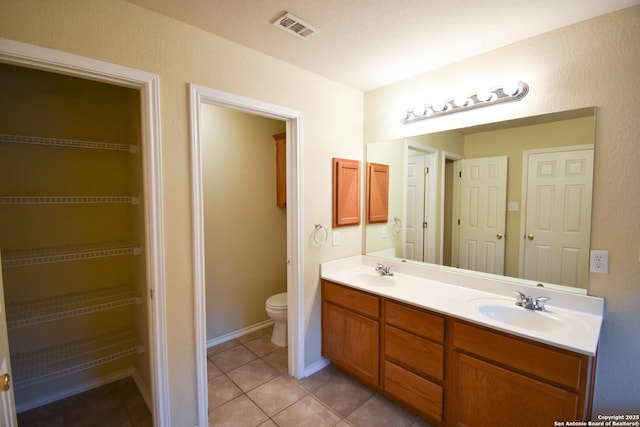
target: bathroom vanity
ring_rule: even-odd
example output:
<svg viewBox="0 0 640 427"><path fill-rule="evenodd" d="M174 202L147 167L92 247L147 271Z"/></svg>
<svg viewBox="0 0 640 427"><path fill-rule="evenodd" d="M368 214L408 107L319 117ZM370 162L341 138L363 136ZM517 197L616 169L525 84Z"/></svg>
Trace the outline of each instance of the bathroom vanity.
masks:
<svg viewBox="0 0 640 427"><path fill-rule="evenodd" d="M434 424L451 426L552 425L554 421L587 420L590 416L597 346L603 311L603 299L543 288L532 288L513 280L474 275L446 268L390 262L395 271L393 276L381 275L374 270L380 258L359 256L322 264L322 350L325 357L360 380ZM545 311L530 310L517 306L513 291L550 298Z"/></svg>

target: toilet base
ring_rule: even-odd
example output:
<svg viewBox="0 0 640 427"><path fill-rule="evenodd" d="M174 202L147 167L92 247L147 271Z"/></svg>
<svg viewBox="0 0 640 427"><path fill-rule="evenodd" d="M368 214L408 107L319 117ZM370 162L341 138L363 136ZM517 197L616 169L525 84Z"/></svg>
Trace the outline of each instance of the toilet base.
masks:
<svg viewBox="0 0 640 427"><path fill-rule="evenodd" d="M274 322L274 326L272 336L271 342L275 345L281 347L287 347L287 324L284 322Z"/></svg>

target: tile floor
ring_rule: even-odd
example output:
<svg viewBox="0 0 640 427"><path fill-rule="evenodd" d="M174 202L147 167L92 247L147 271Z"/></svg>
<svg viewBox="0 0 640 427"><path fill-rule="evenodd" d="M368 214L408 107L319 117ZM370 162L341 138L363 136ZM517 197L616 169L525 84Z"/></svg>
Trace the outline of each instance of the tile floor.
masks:
<svg viewBox="0 0 640 427"><path fill-rule="evenodd" d="M18 414L18 426L23 427L84 427L88 426L115 427L152 427L152 416L132 378L128 377L124 379L30 410Z"/></svg>
<svg viewBox="0 0 640 427"><path fill-rule="evenodd" d="M287 372L287 350L273 345L270 340L271 328L265 328L208 349L209 427L269 427L273 426L288 427L321 427L325 426L348 427L427 427L429 424L397 406L375 392L330 366L308 378L298 381L290 378Z"/></svg>

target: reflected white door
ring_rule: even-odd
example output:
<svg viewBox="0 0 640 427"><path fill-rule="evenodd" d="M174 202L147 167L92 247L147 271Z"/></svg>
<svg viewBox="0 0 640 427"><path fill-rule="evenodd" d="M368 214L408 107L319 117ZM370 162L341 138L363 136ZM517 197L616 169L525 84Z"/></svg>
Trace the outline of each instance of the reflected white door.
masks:
<svg viewBox="0 0 640 427"><path fill-rule="evenodd" d="M504 274L505 231L506 214L507 156L486 158L466 159L461 161L460 191L459 262L460 268L498 274Z"/></svg>
<svg viewBox="0 0 640 427"><path fill-rule="evenodd" d="M592 188L593 148L528 154L526 193L524 244L524 259L523 278L569 286L586 287L587 283L589 256Z"/></svg>
<svg viewBox="0 0 640 427"><path fill-rule="evenodd" d="M12 427L17 426L16 410L13 389L11 382L10 354L9 349L7 327L5 307L3 281L1 267L0 269L0 425L8 427Z"/></svg>
<svg viewBox="0 0 640 427"><path fill-rule="evenodd" d="M426 213L425 204L425 155L417 155L413 156L408 156L407 167L407 186L406 190L407 210L406 229L405 258L420 261L425 261L427 254L425 250L426 243L425 238L426 231L425 224L425 217Z"/></svg>

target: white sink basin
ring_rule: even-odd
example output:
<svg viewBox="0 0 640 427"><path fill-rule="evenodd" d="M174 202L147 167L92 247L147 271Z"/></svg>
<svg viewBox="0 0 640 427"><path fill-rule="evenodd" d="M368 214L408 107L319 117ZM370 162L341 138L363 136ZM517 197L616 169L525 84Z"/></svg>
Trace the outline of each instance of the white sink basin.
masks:
<svg viewBox="0 0 640 427"><path fill-rule="evenodd" d="M514 300L497 298L478 298L467 301L473 308L482 315L497 322L524 329L541 332L558 333L563 333L568 332L572 329L570 323L562 314L549 310L544 312L531 310L516 306Z"/></svg>

